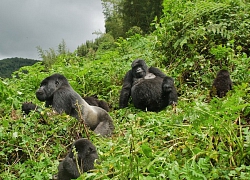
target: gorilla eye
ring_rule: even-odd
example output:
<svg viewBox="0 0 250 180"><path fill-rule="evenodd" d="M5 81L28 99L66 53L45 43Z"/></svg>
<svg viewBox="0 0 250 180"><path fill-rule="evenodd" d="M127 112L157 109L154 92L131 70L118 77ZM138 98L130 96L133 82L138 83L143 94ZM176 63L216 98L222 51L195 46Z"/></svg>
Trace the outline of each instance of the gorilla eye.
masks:
<svg viewBox="0 0 250 180"><path fill-rule="evenodd" d="M58 85L59 83L59 81L56 81L55 84Z"/></svg>
<svg viewBox="0 0 250 180"><path fill-rule="evenodd" d="M93 152L93 148L89 147L88 152L89 154Z"/></svg>

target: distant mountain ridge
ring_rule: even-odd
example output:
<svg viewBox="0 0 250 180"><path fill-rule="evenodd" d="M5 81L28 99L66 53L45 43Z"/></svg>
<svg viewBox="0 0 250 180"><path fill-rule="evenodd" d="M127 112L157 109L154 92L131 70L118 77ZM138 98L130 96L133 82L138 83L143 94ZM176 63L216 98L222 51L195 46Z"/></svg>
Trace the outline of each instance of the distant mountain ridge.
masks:
<svg viewBox="0 0 250 180"><path fill-rule="evenodd" d="M13 58L8 58L1 60L0 61L0 77L5 78L11 78L11 74L19 69L24 66L30 66L40 61L38 60L23 58L15 57Z"/></svg>

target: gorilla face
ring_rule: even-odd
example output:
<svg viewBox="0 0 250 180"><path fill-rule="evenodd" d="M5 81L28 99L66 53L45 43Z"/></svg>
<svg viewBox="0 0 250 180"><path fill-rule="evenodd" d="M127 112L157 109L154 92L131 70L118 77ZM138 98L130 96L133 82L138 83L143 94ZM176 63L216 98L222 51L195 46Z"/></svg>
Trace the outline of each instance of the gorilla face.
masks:
<svg viewBox="0 0 250 180"><path fill-rule="evenodd" d="M139 60L141 59L133 61L131 67L132 67L132 71L133 77L138 78L144 78L146 76L148 69L148 68L144 60Z"/></svg>
<svg viewBox="0 0 250 180"><path fill-rule="evenodd" d="M167 77L165 78L164 79L162 85L163 92L164 92L168 93L172 91L174 86L174 82L172 78L168 77Z"/></svg>
<svg viewBox="0 0 250 180"><path fill-rule="evenodd" d="M54 92L58 89L63 85L63 83L67 84L68 82L63 79L62 78L60 74L54 74L56 75L52 76L46 78L41 82L40 87L36 92L36 97L37 97L39 101L45 101L49 99L52 99L53 97Z"/></svg>

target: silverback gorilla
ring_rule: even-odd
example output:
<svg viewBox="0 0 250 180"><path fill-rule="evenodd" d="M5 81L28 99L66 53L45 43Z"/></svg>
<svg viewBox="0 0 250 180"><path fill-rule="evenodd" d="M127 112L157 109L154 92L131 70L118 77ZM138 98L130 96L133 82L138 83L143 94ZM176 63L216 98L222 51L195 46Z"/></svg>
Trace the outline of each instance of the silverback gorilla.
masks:
<svg viewBox="0 0 250 180"><path fill-rule="evenodd" d="M41 101L45 101L45 106L48 107L51 105L54 110L59 113L65 113L79 119L81 118L78 115L78 108L79 106L81 115L87 126L97 134L104 136L111 135L114 128L112 119L106 111L100 107L94 106L89 105L70 85L67 80L63 75L59 74L54 74L44 79L41 83L39 88L36 92L36 97Z"/></svg>
<svg viewBox="0 0 250 180"><path fill-rule="evenodd" d="M120 95L119 104L119 108L124 108L128 106L129 97L132 96L132 101L135 107L144 110L153 111L157 112L163 109L167 106L171 104L169 101L169 94L163 92L163 78L168 77L157 68L153 67L148 68L144 60L138 59L133 61L131 67L133 68L127 72L124 78L123 83L122 89ZM177 92L174 99L177 101Z"/></svg>
<svg viewBox="0 0 250 180"><path fill-rule="evenodd" d="M81 175L79 171L80 169L81 173L86 172L92 169L94 169L94 161L99 158L96 149L96 148L89 140L81 138L81 139L76 140L73 144L70 151L63 161L59 163L58 170L58 180L67 180L76 179ZM75 156L74 151L74 147L77 153L77 156ZM79 170L78 171L78 166L79 166Z"/></svg>
<svg viewBox="0 0 250 180"><path fill-rule="evenodd" d="M220 70L217 74L217 75L213 82L212 86L212 90L210 92L210 97L218 96L220 98L224 97L229 90L232 90L232 82L230 77L230 73L226 70Z"/></svg>

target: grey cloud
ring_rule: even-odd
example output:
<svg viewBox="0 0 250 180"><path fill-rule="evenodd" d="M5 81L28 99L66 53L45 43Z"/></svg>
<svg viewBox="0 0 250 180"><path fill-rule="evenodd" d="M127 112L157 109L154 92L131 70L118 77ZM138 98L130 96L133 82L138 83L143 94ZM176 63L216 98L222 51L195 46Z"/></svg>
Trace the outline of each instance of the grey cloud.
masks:
<svg viewBox="0 0 250 180"><path fill-rule="evenodd" d="M47 49L52 48L56 49L58 45L64 39L68 48L72 51L76 49L78 45L82 44L87 40L91 40L96 38L96 35L91 34L95 31L99 31L104 32L104 17L102 11L101 0L21 0L1 0L0 11L0 59L10 57L38 58L38 55L36 47L39 46L43 49Z"/></svg>

